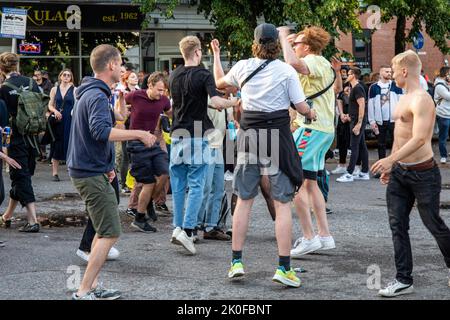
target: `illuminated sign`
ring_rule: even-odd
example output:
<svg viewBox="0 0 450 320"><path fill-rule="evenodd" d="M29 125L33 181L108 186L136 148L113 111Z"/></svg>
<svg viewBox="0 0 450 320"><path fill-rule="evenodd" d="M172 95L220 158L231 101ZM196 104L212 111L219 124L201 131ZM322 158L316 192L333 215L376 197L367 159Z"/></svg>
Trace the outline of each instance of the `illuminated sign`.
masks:
<svg viewBox="0 0 450 320"><path fill-rule="evenodd" d="M21 43L23 44L19 44L19 53L24 54L37 54L41 53L41 44L39 43Z"/></svg>

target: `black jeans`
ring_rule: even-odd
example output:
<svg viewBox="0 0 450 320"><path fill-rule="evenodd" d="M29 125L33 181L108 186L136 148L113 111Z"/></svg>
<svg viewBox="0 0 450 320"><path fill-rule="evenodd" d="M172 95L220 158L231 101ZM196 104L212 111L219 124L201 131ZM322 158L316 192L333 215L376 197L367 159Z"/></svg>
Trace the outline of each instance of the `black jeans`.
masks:
<svg viewBox="0 0 450 320"><path fill-rule="evenodd" d="M365 140L365 133L364 131L366 123L365 121L362 122L361 129L359 135L355 135L352 130L356 124L356 120L352 119L350 127L351 132L350 137L351 156L349 164L347 168L348 173L352 174L354 170L359 158L361 159L362 167L361 172L368 173L369 169L368 149Z"/></svg>
<svg viewBox="0 0 450 320"><path fill-rule="evenodd" d="M383 125L378 125L379 132L378 139L378 153L379 159L386 158L387 140L388 136L391 137L391 142L394 132L394 122L387 121L383 121Z"/></svg>
<svg viewBox="0 0 450 320"><path fill-rule="evenodd" d="M339 118L338 122L336 134L337 138L337 147L339 151L339 164L345 164L346 162L348 148L350 147L350 139L351 133L350 128L350 124L349 122L343 123Z"/></svg>
<svg viewBox="0 0 450 320"><path fill-rule="evenodd" d="M450 268L450 230L442 219L439 214L441 183L441 175L438 167L422 171L407 171L396 164L392 170L386 193L389 221L394 245L395 263L397 272L396 279L405 284L413 284L412 274L413 264L411 247L409 235L409 215L416 199L417 207L421 218L424 224L434 237L444 257L445 262L448 268Z"/></svg>
<svg viewBox="0 0 450 320"><path fill-rule="evenodd" d="M95 236L96 232L93 226L91 219L89 218L79 247L80 250L86 252L90 252L91 250L92 243ZM116 194L117 202L118 204L120 201L120 197L119 184L117 175L111 183L112 187L113 187Z"/></svg>

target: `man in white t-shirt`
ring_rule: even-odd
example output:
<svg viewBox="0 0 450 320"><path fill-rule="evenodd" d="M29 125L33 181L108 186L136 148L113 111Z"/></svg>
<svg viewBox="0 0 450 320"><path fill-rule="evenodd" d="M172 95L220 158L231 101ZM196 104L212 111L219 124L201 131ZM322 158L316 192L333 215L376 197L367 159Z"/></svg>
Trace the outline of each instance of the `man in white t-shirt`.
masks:
<svg viewBox="0 0 450 320"><path fill-rule="evenodd" d="M290 130L289 106L292 102L298 112L311 119L315 119L315 113L306 103L297 73L291 66L277 59L281 51L277 30L275 26L263 23L255 29L252 49L254 58L237 62L225 77L221 64L219 44L217 40L213 40L211 44L214 54L214 75L217 88L222 89L231 85L241 89L243 111L240 123L241 127L238 136L238 162L234 172L233 189L238 198L233 218L233 232L232 243L233 257L228 277L233 278L243 276L242 251L246 236L252 204L258 192L261 176L267 175L271 185L271 195L274 200L276 211L275 227L279 256L279 265L273 278L275 282L294 287L300 287L300 280L290 266L290 254L292 222L290 206L296 190L302 184L302 173L300 161ZM247 137L249 146L256 145L257 152L247 152L246 143ZM261 150L271 144L270 156ZM251 79L247 78L263 64L264 66ZM271 140L262 142L264 138Z"/></svg>
<svg viewBox="0 0 450 320"><path fill-rule="evenodd" d="M369 87L368 96L368 120L372 128L378 139L378 153L379 159L386 158L387 138L388 134L393 138L394 128L394 119L393 117L394 111L400 97L403 93L402 89L397 87L392 79L392 70L390 66L386 65L382 65L380 68L380 80Z"/></svg>

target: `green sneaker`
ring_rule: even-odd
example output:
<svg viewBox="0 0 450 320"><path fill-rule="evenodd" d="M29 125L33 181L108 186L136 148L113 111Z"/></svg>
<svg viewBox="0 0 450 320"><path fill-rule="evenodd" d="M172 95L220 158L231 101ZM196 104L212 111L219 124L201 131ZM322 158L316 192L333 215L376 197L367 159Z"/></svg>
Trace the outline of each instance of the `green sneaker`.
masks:
<svg viewBox="0 0 450 320"><path fill-rule="evenodd" d="M231 266L228 273L228 277L231 279L234 278L241 277L245 274L244 269L244 267L241 260L239 259L237 259L232 261Z"/></svg>
<svg viewBox="0 0 450 320"><path fill-rule="evenodd" d="M297 277L295 272L292 267L289 271L286 271L284 267L283 266L279 266L276 271L275 274L272 279L275 283L276 282L289 286L294 287L300 287L301 283L301 279Z"/></svg>

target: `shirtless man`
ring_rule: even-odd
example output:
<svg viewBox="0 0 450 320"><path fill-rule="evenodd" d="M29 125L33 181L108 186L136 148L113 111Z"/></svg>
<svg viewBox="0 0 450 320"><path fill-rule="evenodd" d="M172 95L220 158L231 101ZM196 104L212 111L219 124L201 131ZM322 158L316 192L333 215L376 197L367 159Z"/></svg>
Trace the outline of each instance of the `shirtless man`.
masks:
<svg viewBox="0 0 450 320"><path fill-rule="evenodd" d="M434 161L431 141L435 116L435 107L430 95L420 87L419 80L421 65L418 55L409 50L394 57L392 61L393 76L399 87L404 89L407 93L400 98L394 114L395 126L392 154L388 157L380 160L373 165L371 169L373 173L381 173L381 184L388 185L386 193L389 221L393 236L396 269L397 271L396 279L385 288L379 291L379 295L386 297L392 297L413 292L413 279L411 275L413 267L412 253L408 231L409 227L409 216L415 201L422 221L435 238L442 253L450 275L450 231L440 216L439 211L441 184L441 177L439 169Z"/></svg>

